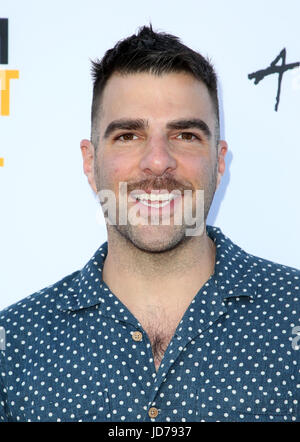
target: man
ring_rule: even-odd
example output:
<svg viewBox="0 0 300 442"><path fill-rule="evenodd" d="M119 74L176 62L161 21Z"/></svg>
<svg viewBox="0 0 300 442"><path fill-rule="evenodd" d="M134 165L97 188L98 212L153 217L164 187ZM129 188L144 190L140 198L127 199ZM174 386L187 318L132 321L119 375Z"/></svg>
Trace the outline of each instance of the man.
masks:
<svg viewBox="0 0 300 442"><path fill-rule="evenodd" d="M296 327L299 317L300 271L249 255L217 229L206 225L206 219L214 195L225 169L226 141L220 140L216 75L210 63L199 54L186 47L175 36L154 32L151 26L140 29L138 34L121 41L98 62L93 62L94 81L91 140L81 140L84 171L92 188L105 208L108 238L83 269L2 311L0 323L6 333L6 346L1 355L1 420L8 421L147 421L157 422L180 421L294 421L299 419L298 402L299 372Z"/></svg>

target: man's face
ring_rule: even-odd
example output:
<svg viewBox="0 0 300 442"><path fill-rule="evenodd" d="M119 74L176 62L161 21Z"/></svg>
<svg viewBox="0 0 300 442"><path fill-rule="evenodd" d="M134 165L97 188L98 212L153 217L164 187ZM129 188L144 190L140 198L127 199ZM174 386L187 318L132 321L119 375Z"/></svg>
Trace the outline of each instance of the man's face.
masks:
<svg viewBox="0 0 300 442"><path fill-rule="evenodd" d="M194 237L186 235L187 226L183 217L182 225L175 225L174 220L175 210L184 211L184 191L189 189L195 210L196 189L204 190L204 218L205 220L215 192L225 167L224 159L227 149L226 143L222 140L216 147L215 130L215 115L211 99L205 85L186 73L171 73L159 77L148 73L139 73L123 76L114 73L109 80L104 90L98 127L99 133L99 143L95 153L92 145L85 139L81 144L84 161L84 170L95 193L108 188L115 193L117 210L116 224L107 228L113 229L139 249L150 252L160 252L169 250ZM140 193L163 190L168 193L175 190L182 194L181 205L171 203L169 209L170 216L168 225L152 225L150 215L151 211L162 214L166 209L152 209L134 199L126 205L128 212L133 208L141 207L141 212L135 212L145 221L134 225L128 222L124 225L119 224L119 182L127 182L127 196L136 190ZM120 127L120 120L128 121Z"/></svg>

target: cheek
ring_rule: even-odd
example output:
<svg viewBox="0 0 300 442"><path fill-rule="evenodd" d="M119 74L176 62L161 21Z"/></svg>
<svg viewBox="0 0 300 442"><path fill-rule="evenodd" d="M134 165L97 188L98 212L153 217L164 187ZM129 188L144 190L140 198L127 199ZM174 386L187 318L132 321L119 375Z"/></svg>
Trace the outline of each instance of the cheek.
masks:
<svg viewBox="0 0 300 442"><path fill-rule="evenodd" d="M195 158L190 161L185 161L184 166L185 172L184 172L186 177L192 182L196 184L205 182L206 180L210 175L213 168L213 164L211 163L210 159L206 157L202 157L200 160L199 157L196 161Z"/></svg>
<svg viewBox="0 0 300 442"><path fill-rule="evenodd" d="M110 178L113 181L124 181L129 180L135 170L135 163L134 165L132 161L126 161L126 158L122 157L118 157L114 158L111 158L109 162L107 162L107 169L109 170Z"/></svg>
<svg viewBox="0 0 300 442"><path fill-rule="evenodd" d="M117 186L118 188L118 183L123 182L127 182L130 178L132 175L132 171L130 167L126 165L126 162L121 160L120 158L116 158L114 159L110 158L110 160L105 162L105 171L106 181L110 183L110 186Z"/></svg>
<svg viewBox="0 0 300 442"><path fill-rule="evenodd" d="M110 181L108 182L113 182L118 176L120 172L120 166L119 162L115 159L109 156L104 155L100 162L99 160L98 165L102 173L106 180Z"/></svg>

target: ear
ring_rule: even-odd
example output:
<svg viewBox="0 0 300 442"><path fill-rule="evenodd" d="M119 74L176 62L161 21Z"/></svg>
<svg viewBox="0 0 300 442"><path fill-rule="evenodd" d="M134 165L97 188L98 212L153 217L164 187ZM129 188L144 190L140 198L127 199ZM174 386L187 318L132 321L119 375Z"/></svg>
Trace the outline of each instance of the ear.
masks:
<svg viewBox="0 0 300 442"><path fill-rule="evenodd" d="M220 140L218 144L218 162L217 181L217 187L215 188L218 188L221 181L221 179L225 171L226 166L225 165L225 157L228 150L228 146L225 140Z"/></svg>
<svg viewBox="0 0 300 442"><path fill-rule="evenodd" d="M80 143L80 148L82 153L83 163L83 168L84 172L87 177L89 183L94 192L97 193L97 189L95 181L94 172L95 150L93 145L89 140L85 139L83 139Z"/></svg>

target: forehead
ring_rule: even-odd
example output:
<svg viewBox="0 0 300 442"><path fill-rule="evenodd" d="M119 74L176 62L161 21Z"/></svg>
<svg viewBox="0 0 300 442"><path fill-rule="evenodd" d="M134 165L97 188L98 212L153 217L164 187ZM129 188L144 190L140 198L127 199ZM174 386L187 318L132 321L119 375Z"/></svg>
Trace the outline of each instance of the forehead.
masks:
<svg viewBox="0 0 300 442"><path fill-rule="evenodd" d="M146 118L156 120L169 120L178 118L195 117L206 119L208 124L214 117L213 104L206 85L189 74L180 72L181 73L169 73L158 76L150 73L139 73L124 75L114 73L109 79L103 92L101 108L101 123L102 128L112 120L120 118Z"/></svg>

